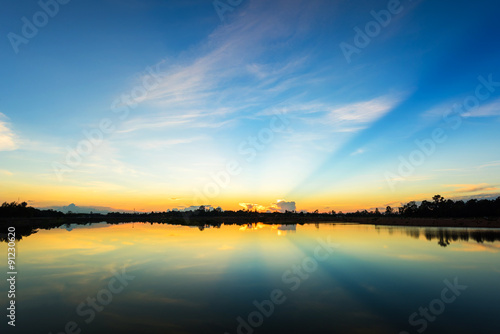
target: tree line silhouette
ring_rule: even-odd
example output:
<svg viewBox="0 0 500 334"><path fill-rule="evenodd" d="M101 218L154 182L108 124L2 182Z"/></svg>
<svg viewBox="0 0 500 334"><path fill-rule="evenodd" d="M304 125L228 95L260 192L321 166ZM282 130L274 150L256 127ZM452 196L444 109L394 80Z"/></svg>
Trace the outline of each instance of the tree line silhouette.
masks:
<svg viewBox="0 0 500 334"><path fill-rule="evenodd" d="M398 217L441 218L500 217L500 197L493 200L483 199L471 199L467 201L446 199L439 195L435 195L431 201L425 200L419 204L415 201L411 201L395 209L388 205L383 213L377 208L373 211L365 210L347 213L331 211L321 214L318 209L313 212L305 212L287 211L283 213L277 212L270 212L264 213L250 210L226 211L219 208L209 210L204 205L193 211L172 211L141 213L128 213L112 212L105 214L90 214L64 213L50 209L42 210L28 206L26 202L19 203L15 202L8 203L4 202L0 207L0 218L61 218L94 217L100 219L104 217L124 220L142 218L153 221L180 219L226 217L255 219L266 217L276 220L298 218L322 218L326 219L348 217Z"/></svg>
<svg viewBox="0 0 500 334"><path fill-rule="evenodd" d="M483 200L471 199L466 202L462 200L454 201L450 199L446 199L439 195L435 195L432 199L432 201L423 200L419 206L414 200L408 203L399 208L398 214L408 217L433 217L437 218L444 217L456 218L483 217L500 217L500 196L494 200L481 199ZM393 211L388 206L385 213Z"/></svg>
<svg viewBox="0 0 500 334"><path fill-rule="evenodd" d="M0 206L0 217L14 218L15 217L29 218L44 217L63 217L64 213L50 209L48 210L41 210L33 207L27 206L29 205L25 202L20 203L14 202L9 203L5 202Z"/></svg>

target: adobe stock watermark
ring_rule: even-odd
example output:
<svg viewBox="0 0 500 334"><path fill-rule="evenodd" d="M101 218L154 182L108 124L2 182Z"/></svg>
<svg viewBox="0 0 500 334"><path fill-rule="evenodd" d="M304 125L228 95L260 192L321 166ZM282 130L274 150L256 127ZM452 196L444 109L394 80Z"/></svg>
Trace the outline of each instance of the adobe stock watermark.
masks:
<svg viewBox="0 0 500 334"><path fill-rule="evenodd" d="M440 297L433 300L429 303L428 307L420 307L417 312L411 314L408 319L409 325L413 326L417 333L423 333L428 327L430 322L434 322L440 314L441 315L445 310L447 305L454 303L457 299L469 286L459 284L456 276L452 284L447 278L443 281L446 287L442 289ZM403 331L398 334L411 334L407 331Z"/></svg>
<svg viewBox="0 0 500 334"><path fill-rule="evenodd" d="M20 35L13 32L8 32L7 37L15 53L18 54L20 45L24 44L25 45L29 43L29 41L38 35L40 29L44 27L49 23L50 19L55 17L60 12L60 5L67 5L71 0L39 0L38 4L41 10L34 13L30 19L25 16L21 18L22 25Z"/></svg>
<svg viewBox="0 0 500 334"><path fill-rule="evenodd" d="M194 188L193 206L207 205L210 199L217 197L221 191L229 186L232 178L242 173L244 169L244 164L253 162L257 157L259 153L266 149L273 141L277 134L290 129L290 120L286 118L284 113L276 111L271 118L268 125L260 130L255 136L249 136L238 145L237 151L242 160L234 159L227 162L224 169L215 173L210 174L212 181L206 183L202 189Z"/></svg>
<svg viewBox="0 0 500 334"><path fill-rule="evenodd" d="M394 16L400 13L404 10L404 6L402 5L400 0L389 0L386 7L388 9L383 9L378 11L372 10L369 14L374 18L365 24L363 29L357 26L356 25L353 29L355 33L352 44L345 42L341 42L339 46L348 64L352 62L352 56L355 54L360 54L362 50L369 46L372 40L378 36L379 36L383 29L387 27L391 22ZM413 0L407 0L411 2Z"/></svg>
<svg viewBox="0 0 500 334"><path fill-rule="evenodd" d="M252 303L255 309L244 318L239 315L236 319L238 324L236 330L236 334L252 334L255 330L263 325L266 318L270 318L274 313L277 307L283 304L287 300L286 293L287 289L291 292L295 291L319 268L319 263L327 260L340 245L332 243L329 236L326 240L319 238L317 240L319 244L314 248L314 255L305 257L300 264L294 265L283 273L281 277L286 289L277 288L272 290L269 295L269 299L266 299L260 302L255 299ZM225 334L231 334L226 331Z"/></svg>
<svg viewBox="0 0 500 334"><path fill-rule="evenodd" d="M455 131L463 124L463 119L467 114L476 110L480 107L481 103L489 99L496 91L500 86L500 82L494 82L491 73L487 79L481 75L476 79L480 82L476 87L474 94L466 97L462 103L453 105L443 116L444 126L435 128L428 139L418 140L413 141L417 147L406 157L399 155L399 164L396 172L386 171L384 177L390 189L394 192L398 183L413 175L418 167L423 165L427 159L437 151L438 146L443 144L449 139L444 127L448 127Z"/></svg>
<svg viewBox="0 0 500 334"><path fill-rule="evenodd" d="M60 183L63 181L63 177L66 173L74 171L77 167L81 165L85 157L90 156L94 151L98 147L104 142L105 137L116 131L117 124L128 118L131 110L135 108L148 96L149 92L158 87L163 79L160 75L160 62L155 69L148 67L145 69L145 73L142 77L141 83L132 88L129 92L123 94L112 102L110 109L118 118L118 120L107 117L100 120L97 126L89 130L83 130L83 138L77 143L75 147L67 147L63 163L55 160L52 164L53 170L57 177Z"/></svg>
<svg viewBox="0 0 500 334"><path fill-rule="evenodd" d="M96 317L96 313L101 312L105 309L105 306L109 305L113 300L114 296L120 293L128 286L129 282L135 279L135 276L130 276L125 273L125 269L124 267L120 273L114 271L113 276L109 281L106 287L98 291L95 297L88 297L76 307L76 314L83 319L86 324L90 324ZM83 330L76 321L68 321L65 325L63 331L55 333L58 334L80 334ZM52 332L48 333L52 334Z"/></svg>
<svg viewBox="0 0 500 334"><path fill-rule="evenodd" d="M214 8L222 23L226 22L224 16L226 12L233 12L235 8L236 8L241 5L244 0L214 0L213 3Z"/></svg>

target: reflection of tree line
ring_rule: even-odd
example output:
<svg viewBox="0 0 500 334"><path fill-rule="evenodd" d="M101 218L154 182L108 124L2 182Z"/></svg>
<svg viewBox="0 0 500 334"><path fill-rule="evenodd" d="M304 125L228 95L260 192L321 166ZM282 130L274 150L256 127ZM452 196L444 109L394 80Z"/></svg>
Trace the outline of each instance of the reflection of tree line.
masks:
<svg viewBox="0 0 500 334"><path fill-rule="evenodd" d="M14 224L16 231L15 229L16 240L20 241L23 237L27 237L38 232L40 230L50 230L60 228L64 228L70 231L74 229L72 225L83 226L91 226L97 223L96 222L82 221L68 223L60 221L40 221L36 222L30 221L21 221ZM180 223L176 224L160 222L141 222L144 223L149 223L150 225L157 224L166 224L174 226L187 226L198 229L201 231L214 228L219 229L223 224L227 226L241 226L250 230L255 229L256 223L202 223L192 224ZM278 231L289 232L296 232L296 224L284 224L274 225ZM7 233L0 233L0 242L8 242ZM111 225L129 224L131 222L101 222ZM264 225L271 226L271 224L257 223L260 225ZM304 223L299 224L304 226Z"/></svg>
<svg viewBox="0 0 500 334"><path fill-rule="evenodd" d="M429 242L437 238L439 246L446 247L452 242L463 241L468 242L471 240L481 243L488 242L493 243L500 240L500 230L489 230L453 229L431 228L423 230L420 228L405 227L404 230L406 235L419 240L422 233Z"/></svg>
<svg viewBox="0 0 500 334"><path fill-rule="evenodd" d="M396 231L416 239L420 239L422 235L429 241L438 240L438 244L443 247L449 246L452 242L462 241L467 242L474 241L478 243L483 243L487 242L492 243L500 241L500 230L484 229L479 230L477 229L435 228L403 227L387 227L375 226L377 231L386 229L391 236ZM83 222L81 221L69 223L62 221L53 221L40 221L36 224L32 221L20 221L15 224L16 230L16 239L19 241L26 237L38 232L39 229L46 230L63 227L71 231L71 225L84 226L91 226L96 223L89 221ZM220 228L223 224L227 226L241 226L251 230L257 224L251 223L202 223L192 224L182 223L144 222L151 224L166 224L176 226L186 226L198 228L201 232L207 229ZM291 230L295 231L297 224L282 224L277 227L278 230ZM7 242L7 233L0 233L0 241ZM130 222L107 222L107 224L113 225L126 224ZM314 224L318 229L320 224ZM304 223L300 223L297 225L304 225Z"/></svg>

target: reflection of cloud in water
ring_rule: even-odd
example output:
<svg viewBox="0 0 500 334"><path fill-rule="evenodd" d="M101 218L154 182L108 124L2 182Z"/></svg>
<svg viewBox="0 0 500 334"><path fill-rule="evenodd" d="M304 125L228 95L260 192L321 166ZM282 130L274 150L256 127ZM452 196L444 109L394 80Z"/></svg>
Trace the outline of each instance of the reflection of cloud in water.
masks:
<svg viewBox="0 0 500 334"><path fill-rule="evenodd" d="M290 225L280 225L278 226L278 230L287 231L296 231L296 224L292 224Z"/></svg>
<svg viewBox="0 0 500 334"><path fill-rule="evenodd" d="M426 254L401 254L403 255L398 255L398 258L414 261L442 261L440 260L442 259L437 256L430 255Z"/></svg>
<svg viewBox="0 0 500 334"><path fill-rule="evenodd" d="M127 295L128 299L132 299L134 304L140 304L141 302L148 305L148 307L152 307L155 303L159 307L169 304L172 305L192 307L199 307L203 305L186 299L178 299L172 298L165 296L158 295L158 290L151 293L147 293L136 291L132 291Z"/></svg>
<svg viewBox="0 0 500 334"><path fill-rule="evenodd" d="M278 236L285 236L288 234L295 234L296 232L296 224L291 224L289 225L282 225L278 226Z"/></svg>
<svg viewBox="0 0 500 334"><path fill-rule="evenodd" d="M113 245L103 244L96 242L82 242L81 244L75 245L73 246L75 247L67 247L68 250L71 249L79 254L86 255L94 255L104 253L106 253L117 249L117 247Z"/></svg>
<svg viewBox="0 0 500 334"><path fill-rule="evenodd" d="M111 225L106 222L101 222L97 223L79 224L65 224L59 227L61 229L66 229L67 231L71 231L74 229L88 229L107 228L113 225Z"/></svg>
<svg viewBox="0 0 500 334"><path fill-rule="evenodd" d="M451 251L464 252L482 252L499 253L500 251L500 244L466 244L450 249Z"/></svg>
<svg viewBox="0 0 500 334"><path fill-rule="evenodd" d="M271 226L263 223L250 223L244 225L239 228L240 231L253 231L265 228Z"/></svg>
<svg viewBox="0 0 500 334"><path fill-rule="evenodd" d="M239 230L242 231L250 231L263 230L261 229L268 230L277 230L277 235L280 236L284 236L288 234L289 233L296 233L296 224L279 224L281 225L274 224L256 223L252 223L250 224L246 224L240 227Z"/></svg>

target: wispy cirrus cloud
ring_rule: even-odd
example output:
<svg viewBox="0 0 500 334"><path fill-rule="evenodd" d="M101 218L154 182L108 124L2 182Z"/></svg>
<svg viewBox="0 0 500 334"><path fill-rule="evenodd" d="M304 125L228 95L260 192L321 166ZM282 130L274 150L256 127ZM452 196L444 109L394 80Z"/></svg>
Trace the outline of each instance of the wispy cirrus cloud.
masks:
<svg viewBox="0 0 500 334"><path fill-rule="evenodd" d="M433 171L437 172L477 172L480 170L492 168L496 168L500 167L500 161L492 161L490 162L484 163L480 165L469 167L457 168L453 168L437 169Z"/></svg>
<svg viewBox="0 0 500 334"><path fill-rule="evenodd" d="M165 68L160 75L161 79L159 86L149 92L147 97L140 101L162 109L161 114L170 116L190 114L197 118L209 115L217 115L221 118L240 112L248 114L253 113L271 100L297 86L304 86L306 82L314 77L313 73L303 70L308 66L310 59L309 51L289 53L291 43L304 37L304 32L308 30L309 22L308 12L319 10L318 6L302 1L295 1L302 6L286 6L286 10L280 9L280 15L276 16L275 10L280 5L263 2L250 3L230 24L221 26L209 35L206 40L174 58L162 60L161 65ZM279 60L266 56L270 47ZM157 126L168 126L171 124L159 122Z"/></svg>
<svg viewBox="0 0 500 334"><path fill-rule="evenodd" d="M492 161L494 162L490 162L477 167L479 169L494 167L499 167L500 165L500 161Z"/></svg>
<svg viewBox="0 0 500 334"><path fill-rule="evenodd" d="M455 193L469 193L483 191L493 191L498 190L498 188L492 185L490 185L486 183L483 183L479 184L459 184L445 185L445 187L453 188L457 188L452 192Z"/></svg>
<svg viewBox="0 0 500 334"><path fill-rule="evenodd" d="M393 108L400 100L396 97L384 96L366 101L354 103L331 110L328 117L331 123L347 123L366 124L378 119L383 116Z"/></svg>
<svg viewBox="0 0 500 334"><path fill-rule="evenodd" d="M497 99L497 100L482 106L470 112L465 113L464 112L463 117L493 117L500 116L500 99Z"/></svg>
<svg viewBox="0 0 500 334"><path fill-rule="evenodd" d="M138 117L124 123L121 129L116 133L128 133L145 130L160 130L168 128L173 129L180 129L178 128L189 129L196 128L201 129L206 128L206 129L223 127L232 123L233 120L215 121L214 118L207 115L194 114L186 115L172 115L156 114L154 115L144 116Z"/></svg>
<svg viewBox="0 0 500 334"><path fill-rule="evenodd" d="M0 175L12 176L15 174L7 170L0 170Z"/></svg>
<svg viewBox="0 0 500 334"><path fill-rule="evenodd" d="M166 148L178 145L189 144L200 141L205 140L210 140L210 138L205 136L197 136L199 137L180 138L160 140L148 140L137 142L138 146L145 149L155 149Z"/></svg>
<svg viewBox="0 0 500 334"><path fill-rule="evenodd" d="M143 149L154 149L157 145L151 145L153 132L159 145L172 144L175 137L184 136L183 131L195 131L198 136L217 137L231 136L234 140L207 147L190 143L202 150L204 154L220 160L234 158L239 143L245 140L246 130L253 126L255 134L261 130L259 121L272 117L278 109L293 124L293 129L279 134L266 150L273 159L273 170L288 171L281 163L296 165L295 177L304 178L309 170L318 166L328 157L324 154L337 150L351 138L390 112L405 98L404 94L373 94L347 99L337 92L344 89L345 81L333 70L334 66L330 69L315 66L315 48L303 48L299 51L292 45L304 43L314 23L314 13L320 13L322 9L320 3L297 0L272 3L263 1L251 2L228 24L217 28L205 40L182 53L161 61L160 84L142 100L145 110L122 125L117 134L128 137L121 142L148 143ZM324 89L325 82L333 88L326 94L317 92ZM143 138L137 138L137 132L143 133ZM278 8L281 15L276 15ZM207 150L214 151L208 155ZM270 170L269 177L274 175Z"/></svg>
<svg viewBox="0 0 500 334"><path fill-rule="evenodd" d="M352 156L354 156L362 154L366 152L365 149L359 148L361 149L359 149L355 151L350 154Z"/></svg>
<svg viewBox="0 0 500 334"><path fill-rule="evenodd" d="M289 142L294 145L294 149L298 146L306 146L309 148L316 148L320 151L327 151L332 152L340 147L357 133L369 127L375 122L389 113L404 99L404 95L387 95L367 100L337 105L315 102L279 107L280 112L284 112L296 124L295 131L287 136ZM365 152L357 150L357 154Z"/></svg>
<svg viewBox="0 0 500 334"><path fill-rule="evenodd" d="M7 116L0 112L0 151L10 151L18 149L18 139L12 130L10 124L6 121L8 120Z"/></svg>
<svg viewBox="0 0 500 334"><path fill-rule="evenodd" d="M348 124L353 125L369 124L384 116L398 105L405 98L405 94L392 94L390 95L384 95L369 99L361 99L363 100L347 103L329 103L314 101L303 103L297 103L293 100L285 104L278 105L272 109L267 109L258 114L263 115L271 115L274 109L278 109L282 113L289 115L295 115L316 124L318 123L331 125L340 124L344 125Z"/></svg>

